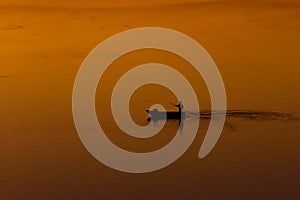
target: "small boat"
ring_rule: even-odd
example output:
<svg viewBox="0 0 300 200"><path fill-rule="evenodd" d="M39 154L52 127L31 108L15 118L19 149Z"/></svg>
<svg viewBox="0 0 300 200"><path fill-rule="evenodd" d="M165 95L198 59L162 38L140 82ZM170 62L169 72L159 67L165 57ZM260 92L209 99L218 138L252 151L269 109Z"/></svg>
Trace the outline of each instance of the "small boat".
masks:
<svg viewBox="0 0 300 200"><path fill-rule="evenodd" d="M180 120L185 118L185 112L171 111L164 112L160 111L157 110L159 109L155 109L151 110L146 110L146 111L149 115L148 121L149 120L160 120L165 119L165 115L166 117L166 119L178 119Z"/></svg>

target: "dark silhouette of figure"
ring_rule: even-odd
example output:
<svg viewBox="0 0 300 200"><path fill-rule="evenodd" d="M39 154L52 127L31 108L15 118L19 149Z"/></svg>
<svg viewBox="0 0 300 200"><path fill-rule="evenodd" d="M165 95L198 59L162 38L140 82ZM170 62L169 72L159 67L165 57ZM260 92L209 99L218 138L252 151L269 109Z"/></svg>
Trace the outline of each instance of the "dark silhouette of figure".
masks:
<svg viewBox="0 0 300 200"><path fill-rule="evenodd" d="M179 122L178 120L179 126L179 132L181 132L183 128L183 123L184 123L183 119L185 118L185 113L183 112L182 111L184 107L181 101L179 101L177 105L173 105L177 107L178 107L178 111L179 117L178 115Z"/></svg>
<svg viewBox="0 0 300 200"><path fill-rule="evenodd" d="M181 114L184 107L181 101L178 101L180 102L176 105L173 105L177 107L178 107L179 111L180 115Z"/></svg>

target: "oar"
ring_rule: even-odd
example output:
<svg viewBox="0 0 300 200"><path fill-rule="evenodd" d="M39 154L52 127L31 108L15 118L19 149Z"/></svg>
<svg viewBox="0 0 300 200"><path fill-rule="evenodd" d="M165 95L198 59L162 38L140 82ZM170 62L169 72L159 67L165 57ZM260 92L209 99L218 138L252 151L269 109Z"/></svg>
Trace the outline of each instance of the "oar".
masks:
<svg viewBox="0 0 300 200"><path fill-rule="evenodd" d="M169 102L171 105L176 106L177 106L177 105L170 102Z"/></svg>

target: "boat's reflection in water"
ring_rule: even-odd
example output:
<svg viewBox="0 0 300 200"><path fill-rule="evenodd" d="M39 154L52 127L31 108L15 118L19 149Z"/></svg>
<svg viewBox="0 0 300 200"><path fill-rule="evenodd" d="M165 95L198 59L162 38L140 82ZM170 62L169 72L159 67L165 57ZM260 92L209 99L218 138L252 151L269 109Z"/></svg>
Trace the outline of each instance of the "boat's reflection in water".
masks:
<svg viewBox="0 0 300 200"><path fill-rule="evenodd" d="M176 121L178 122L179 132L181 132L183 128L184 124L184 123L186 116L185 112L167 111L168 112L158 111L158 109L154 109L152 110L147 110L145 111L149 114L149 118L148 116L147 121L152 121L154 125L158 123L160 121L171 120Z"/></svg>

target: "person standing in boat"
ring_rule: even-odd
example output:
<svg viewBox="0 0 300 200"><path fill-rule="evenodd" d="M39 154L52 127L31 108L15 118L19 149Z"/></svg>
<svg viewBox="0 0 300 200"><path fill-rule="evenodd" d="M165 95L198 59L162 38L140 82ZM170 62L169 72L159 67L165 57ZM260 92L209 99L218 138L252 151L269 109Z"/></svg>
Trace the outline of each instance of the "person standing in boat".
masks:
<svg viewBox="0 0 300 200"><path fill-rule="evenodd" d="M182 113L182 111L184 107L181 101L178 101L180 102L176 105L174 106L178 107L179 111L179 113Z"/></svg>

